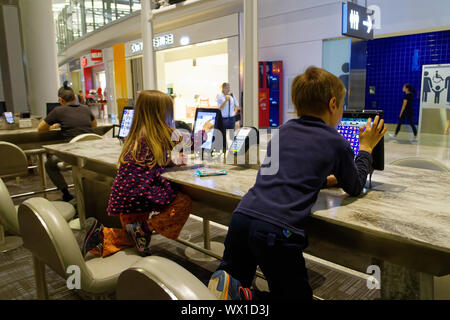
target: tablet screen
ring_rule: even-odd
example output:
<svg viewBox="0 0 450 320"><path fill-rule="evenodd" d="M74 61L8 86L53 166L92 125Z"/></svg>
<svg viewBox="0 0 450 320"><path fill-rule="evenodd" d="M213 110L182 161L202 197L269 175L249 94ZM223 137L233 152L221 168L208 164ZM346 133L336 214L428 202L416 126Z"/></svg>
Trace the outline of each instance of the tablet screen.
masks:
<svg viewBox="0 0 450 320"><path fill-rule="evenodd" d="M3 114L5 119L8 124L13 124L15 123L13 113L11 112L4 112Z"/></svg>
<svg viewBox="0 0 450 320"><path fill-rule="evenodd" d="M349 142L356 157L357 153L358 155L359 149L359 130L360 126L367 123L367 119L361 118L342 118L342 119L337 129L340 134Z"/></svg>
<svg viewBox="0 0 450 320"><path fill-rule="evenodd" d="M245 142L246 138L250 133L252 130L252 128L244 127L239 130L230 148L230 151L234 153L240 153L243 147L245 147Z"/></svg>
<svg viewBox="0 0 450 320"><path fill-rule="evenodd" d="M133 121L134 109L130 109L132 108L128 109L124 109L124 110L121 122L118 136L121 138L126 138L128 135L131 128L132 122Z"/></svg>
<svg viewBox="0 0 450 320"><path fill-rule="evenodd" d="M195 124L194 131L196 133L202 130L206 122L209 121L215 128L216 124L216 118L217 114L213 112L198 112ZM213 138L214 134L214 130L210 130L207 134L207 136L206 141L202 144L202 148L205 149L211 149L212 147Z"/></svg>

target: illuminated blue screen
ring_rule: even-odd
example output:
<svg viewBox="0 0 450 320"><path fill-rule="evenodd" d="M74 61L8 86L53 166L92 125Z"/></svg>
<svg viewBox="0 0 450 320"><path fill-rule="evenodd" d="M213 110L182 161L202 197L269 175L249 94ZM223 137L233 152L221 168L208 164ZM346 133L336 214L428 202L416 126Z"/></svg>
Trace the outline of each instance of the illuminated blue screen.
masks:
<svg viewBox="0 0 450 320"><path fill-rule="evenodd" d="M360 126L367 123L367 119L359 118L343 118L339 124L337 129L340 134L349 142L354 152L355 156L359 153L359 130Z"/></svg>

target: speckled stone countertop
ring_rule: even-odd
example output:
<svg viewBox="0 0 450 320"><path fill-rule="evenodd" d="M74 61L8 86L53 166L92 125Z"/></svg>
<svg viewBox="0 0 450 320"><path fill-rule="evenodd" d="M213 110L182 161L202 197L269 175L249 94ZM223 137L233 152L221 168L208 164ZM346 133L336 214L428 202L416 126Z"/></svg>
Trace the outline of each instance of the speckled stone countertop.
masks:
<svg viewBox="0 0 450 320"><path fill-rule="evenodd" d="M43 132L39 132L37 131L37 127L33 128L29 128L15 129L10 130L8 129L0 129L0 136L12 135L31 134L41 134L46 132ZM105 121L101 121L97 123L97 127L108 127L113 125L112 123ZM59 132L62 130L58 129L52 129L54 130L46 131L49 132Z"/></svg>
<svg viewBox="0 0 450 320"><path fill-rule="evenodd" d="M323 190L319 193L319 198L312 211L312 217L350 228L407 243L412 243L437 250L450 253L450 174L427 170L387 165L384 171L375 171L372 179L373 187L370 191L366 191L358 197L350 197L340 189L335 188ZM227 165L210 165L228 170L228 175L211 177L195 177L193 167L185 167L168 169L164 176L173 182L193 186L197 188L238 199L242 198L255 182L257 170ZM45 146L48 151L57 154L62 154L76 158L82 158L109 166L116 166L122 147L116 138L76 143Z"/></svg>

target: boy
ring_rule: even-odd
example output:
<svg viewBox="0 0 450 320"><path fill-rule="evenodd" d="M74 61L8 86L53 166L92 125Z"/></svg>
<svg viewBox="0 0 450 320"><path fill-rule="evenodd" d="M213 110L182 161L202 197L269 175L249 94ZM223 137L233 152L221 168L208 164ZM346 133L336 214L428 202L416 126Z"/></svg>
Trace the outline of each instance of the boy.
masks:
<svg viewBox="0 0 450 320"><path fill-rule="evenodd" d="M353 152L349 144L335 129L342 118L345 93L345 87L339 79L325 70L309 66L305 73L296 77L292 85L292 99L299 117L291 120L279 128L279 171L273 175L262 175L260 170L255 184L247 193L234 211L225 242L225 251L219 268L211 277L208 287L220 299L301 299L312 300L312 290L309 284L302 251L307 247L307 236L305 232L305 223L322 187L335 185L336 181L351 196L359 195L365 184L371 165L371 152L387 130L377 116L371 126L371 118L360 130L360 151L355 160ZM268 281L270 294L249 290L258 265ZM268 157L272 148L269 142Z"/></svg>

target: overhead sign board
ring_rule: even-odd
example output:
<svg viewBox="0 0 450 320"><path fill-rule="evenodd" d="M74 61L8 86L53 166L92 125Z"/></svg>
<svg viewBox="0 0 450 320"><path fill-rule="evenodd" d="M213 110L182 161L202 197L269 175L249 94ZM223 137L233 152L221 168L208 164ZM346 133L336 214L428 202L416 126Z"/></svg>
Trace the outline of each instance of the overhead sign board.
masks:
<svg viewBox="0 0 450 320"><path fill-rule="evenodd" d="M343 3L342 8L342 34L351 37L362 39L369 40L373 39L374 21L372 15L367 13L372 11L364 7L349 2L347 3Z"/></svg>
<svg viewBox="0 0 450 320"><path fill-rule="evenodd" d="M133 54L137 54L142 52L143 50L143 42L141 41L137 41L139 42L135 42L131 44L131 53Z"/></svg>
<svg viewBox="0 0 450 320"><path fill-rule="evenodd" d="M91 60L94 61L103 61L103 57L102 50L98 49L91 49Z"/></svg>
<svg viewBox="0 0 450 320"><path fill-rule="evenodd" d="M153 46L156 50L157 49L164 47L169 46L174 44L174 35L172 34L168 34L164 35L158 36L153 39Z"/></svg>

